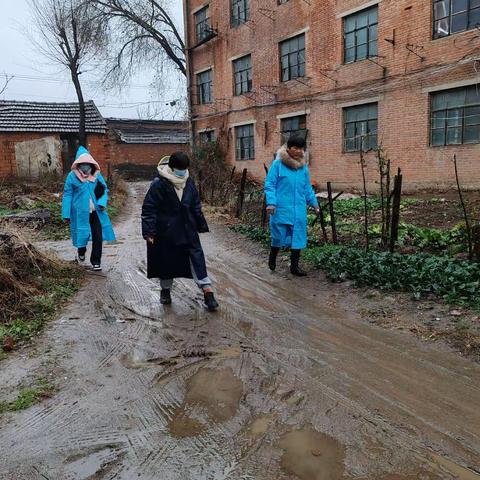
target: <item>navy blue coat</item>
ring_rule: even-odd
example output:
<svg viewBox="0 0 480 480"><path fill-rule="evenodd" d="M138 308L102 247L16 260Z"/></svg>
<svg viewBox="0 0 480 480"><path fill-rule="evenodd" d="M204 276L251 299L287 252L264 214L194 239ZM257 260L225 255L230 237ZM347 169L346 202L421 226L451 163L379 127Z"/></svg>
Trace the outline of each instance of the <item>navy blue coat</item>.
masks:
<svg viewBox="0 0 480 480"><path fill-rule="evenodd" d="M191 178L187 180L181 201L179 200L174 187L166 178L156 177L153 181L145 198L142 208L142 233L144 238L151 236L155 238L154 244L147 243L147 272L148 278L172 279L181 277L186 278L192 278L191 265L192 265L198 278L203 279L207 277L205 260L198 233L207 233L209 229L206 220L202 212L199 194Z"/></svg>

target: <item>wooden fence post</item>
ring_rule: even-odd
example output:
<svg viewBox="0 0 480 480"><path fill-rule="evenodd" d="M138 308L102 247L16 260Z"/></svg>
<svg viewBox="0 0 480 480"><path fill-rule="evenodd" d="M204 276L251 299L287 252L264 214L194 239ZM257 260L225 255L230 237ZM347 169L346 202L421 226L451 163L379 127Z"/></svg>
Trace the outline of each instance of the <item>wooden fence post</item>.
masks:
<svg viewBox="0 0 480 480"><path fill-rule="evenodd" d="M336 226L334 208L334 202L332 197L332 193L331 182L327 182L328 201L329 205L329 211L331 219L332 237L333 242L336 246L338 244L338 240Z"/></svg>
<svg viewBox="0 0 480 480"><path fill-rule="evenodd" d="M247 170L248 169L244 168L242 175L240 186L238 199L237 204L236 218L240 218L242 214L244 201L245 193L245 188L247 176Z"/></svg>
<svg viewBox="0 0 480 480"><path fill-rule="evenodd" d="M398 168L398 173L394 180L393 202L392 207L391 227L390 240L390 252L393 253L395 249L395 245L398 240L398 229L400 221L400 208L401 204L402 182L402 177L401 170L402 169Z"/></svg>

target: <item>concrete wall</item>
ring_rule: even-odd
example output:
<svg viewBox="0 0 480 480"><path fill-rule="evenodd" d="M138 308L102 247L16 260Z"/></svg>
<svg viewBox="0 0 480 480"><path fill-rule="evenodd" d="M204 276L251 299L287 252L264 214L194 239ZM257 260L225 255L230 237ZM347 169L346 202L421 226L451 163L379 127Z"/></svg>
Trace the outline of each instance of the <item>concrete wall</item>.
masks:
<svg viewBox="0 0 480 480"><path fill-rule="evenodd" d="M17 176L21 178L38 179L44 174L53 173L61 174L63 170L62 165L61 148L61 144L57 137L45 137L41 139L19 142L15 144L15 157L17 172Z"/></svg>

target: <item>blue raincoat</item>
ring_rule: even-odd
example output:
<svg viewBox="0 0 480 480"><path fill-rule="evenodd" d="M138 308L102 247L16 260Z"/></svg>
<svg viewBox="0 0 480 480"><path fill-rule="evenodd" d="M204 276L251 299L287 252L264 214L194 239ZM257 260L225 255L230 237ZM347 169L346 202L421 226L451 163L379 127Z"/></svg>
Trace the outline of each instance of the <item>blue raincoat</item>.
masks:
<svg viewBox="0 0 480 480"><path fill-rule="evenodd" d="M307 244L307 205L318 208L318 202L310 182L309 167L305 165L297 169L287 166L280 158L281 150L270 168L265 183L266 202L268 206L276 206L275 213L270 216L270 228L272 247L289 247L293 249L304 249Z"/></svg>
<svg viewBox="0 0 480 480"><path fill-rule="evenodd" d="M106 211L108 200L108 187L102 175L101 175L99 166L84 147L80 147L71 171L68 175L65 182L62 203L62 219L70 219L70 226L72 242L76 248L86 247L91 238L90 215L91 201L102 226L103 240L108 242L115 241L115 235L108 215ZM89 180L82 182L75 172L79 163L90 163L96 170L94 177ZM103 194L98 200L94 192L97 182L103 183L105 189Z"/></svg>

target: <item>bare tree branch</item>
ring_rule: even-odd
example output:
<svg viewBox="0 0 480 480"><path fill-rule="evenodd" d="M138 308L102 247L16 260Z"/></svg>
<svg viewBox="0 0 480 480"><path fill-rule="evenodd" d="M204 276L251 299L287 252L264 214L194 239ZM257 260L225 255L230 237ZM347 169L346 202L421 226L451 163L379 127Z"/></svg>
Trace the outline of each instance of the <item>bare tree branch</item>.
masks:
<svg viewBox="0 0 480 480"><path fill-rule="evenodd" d="M3 84L0 88L0 95L2 95L6 90L9 84L14 77L15 76L10 76L6 74L4 74L5 79L4 80Z"/></svg>
<svg viewBox="0 0 480 480"><path fill-rule="evenodd" d="M109 75L129 76L141 65L151 65L165 60L184 76L186 77L185 45L180 32L164 4L165 0L85 0L96 9L98 15L104 19L110 26L110 47L118 53L110 55L110 62L115 65L107 70Z"/></svg>

